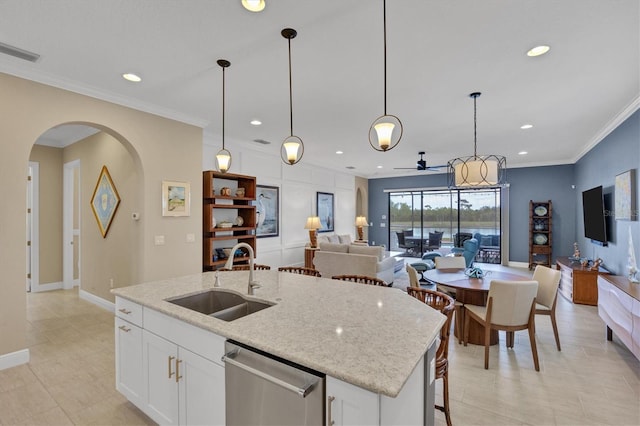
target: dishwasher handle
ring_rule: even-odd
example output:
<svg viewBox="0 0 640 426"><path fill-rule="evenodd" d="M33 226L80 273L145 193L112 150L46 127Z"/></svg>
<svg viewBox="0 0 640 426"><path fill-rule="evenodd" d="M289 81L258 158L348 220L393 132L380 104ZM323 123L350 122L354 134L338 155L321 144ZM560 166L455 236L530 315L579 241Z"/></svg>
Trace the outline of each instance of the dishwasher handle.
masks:
<svg viewBox="0 0 640 426"><path fill-rule="evenodd" d="M289 383L271 375L242 363L234 359L238 352L234 350L224 355L221 360L224 362L237 367L257 376L272 383L282 387L295 393L304 398L309 394L317 382L317 381L309 384L302 388Z"/></svg>

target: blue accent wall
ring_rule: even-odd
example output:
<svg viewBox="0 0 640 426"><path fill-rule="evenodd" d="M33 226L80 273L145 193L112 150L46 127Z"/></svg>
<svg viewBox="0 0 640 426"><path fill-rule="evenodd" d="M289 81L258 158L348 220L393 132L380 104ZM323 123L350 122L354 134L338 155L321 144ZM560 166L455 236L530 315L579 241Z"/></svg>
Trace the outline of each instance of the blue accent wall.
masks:
<svg viewBox="0 0 640 426"><path fill-rule="evenodd" d="M603 184L607 204L612 211L615 176L629 169L636 169L636 199L640 204L640 186L637 181L640 174L640 111L636 111L575 164L551 166L508 169L507 180L510 185L510 200L509 204L510 220L510 261L528 263L529 225L529 200L542 201L551 200L553 204L553 260L558 256L570 256L573 252L573 243L578 242L582 255L591 258L601 257L607 269L618 275L626 275L628 234L631 228L637 258L640 263L640 227L636 210L636 221L609 220L609 245L605 247L596 246L584 237L582 211L582 191ZM374 225L368 229L370 243L389 245L388 224L388 194L383 190L440 187L447 187L446 174L426 174L396 178L369 179L369 219Z"/></svg>
<svg viewBox="0 0 640 426"><path fill-rule="evenodd" d="M542 201L553 200L553 255L568 255L572 253L575 237L575 190L570 187L573 183L573 165L552 166L509 169L507 173L507 180L510 185L509 191L510 231L510 261L528 262L529 244L529 200ZM383 191L387 189L397 189L439 187L446 187L447 183L446 174L417 176L399 178L369 179L369 218L374 224L369 230L369 240L389 247L388 234L388 194ZM387 215L387 219L382 221L382 215ZM379 226L384 222L384 227Z"/></svg>
<svg viewBox="0 0 640 426"><path fill-rule="evenodd" d="M575 166L575 178L577 184L575 202L577 206L576 213L576 225L577 241L583 255L592 259L599 257L603 259L606 268L617 275L627 275L629 228L631 230L637 261L640 261L640 226L638 215L638 201L640 201L640 186L637 181L640 173L640 111L637 111L579 160ZM608 215L607 227L608 239L608 246L604 247L593 244L588 239L584 238L582 200L582 191L592 188L599 185L603 185L606 211ZM615 176L630 169L636 169L636 203L635 220L615 220L613 213L614 208Z"/></svg>

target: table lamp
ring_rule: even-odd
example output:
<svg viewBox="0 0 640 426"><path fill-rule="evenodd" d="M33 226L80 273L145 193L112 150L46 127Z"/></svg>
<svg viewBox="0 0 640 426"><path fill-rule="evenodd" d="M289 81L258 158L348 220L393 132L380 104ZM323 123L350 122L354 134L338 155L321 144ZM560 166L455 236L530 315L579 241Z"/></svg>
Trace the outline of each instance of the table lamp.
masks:
<svg viewBox="0 0 640 426"><path fill-rule="evenodd" d="M355 226L356 224L358 236L359 241L360 240L364 240L363 235L363 227L369 226L369 225L365 216L357 216Z"/></svg>
<svg viewBox="0 0 640 426"><path fill-rule="evenodd" d="M309 230L309 235L311 247L314 248L317 246L317 240L316 236L317 230L321 228L320 218L317 215L308 217L304 228Z"/></svg>

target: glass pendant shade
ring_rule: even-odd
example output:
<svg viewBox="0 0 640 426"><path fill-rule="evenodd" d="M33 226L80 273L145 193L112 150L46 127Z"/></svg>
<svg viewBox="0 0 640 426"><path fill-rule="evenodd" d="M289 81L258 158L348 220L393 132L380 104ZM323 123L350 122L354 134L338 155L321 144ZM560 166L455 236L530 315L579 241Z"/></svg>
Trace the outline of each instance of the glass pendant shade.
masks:
<svg viewBox="0 0 640 426"><path fill-rule="evenodd" d="M304 151L304 146L300 138L292 135L288 137L283 141L281 149L281 158L286 164L293 165L300 161L303 155Z"/></svg>
<svg viewBox="0 0 640 426"><path fill-rule="evenodd" d="M229 169L232 161L231 154L227 149L221 149L216 155L216 169L222 173L226 173Z"/></svg>

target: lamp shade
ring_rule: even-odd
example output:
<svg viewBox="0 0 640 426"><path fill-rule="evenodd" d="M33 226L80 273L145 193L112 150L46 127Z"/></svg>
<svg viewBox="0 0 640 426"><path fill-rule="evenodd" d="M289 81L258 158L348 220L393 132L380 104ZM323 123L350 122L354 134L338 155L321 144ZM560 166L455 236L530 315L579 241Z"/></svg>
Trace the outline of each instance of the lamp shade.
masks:
<svg viewBox="0 0 640 426"><path fill-rule="evenodd" d="M293 165L300 161L303 155L304 151L304 146L300 138L293 135L286 138L283 142L281 152L281 157L284 162L289 165Z"/></svg>
<svg viewBox="0 0 640 426"><path fill-rule="evenodd" d="M304 229L315 230L319 229L322 227L320 222L320 218L317 216L310 216L309 218L308 216Z"/></svg>
<svg viewBox="0 0 640 426"><path fill-rule="evenodd" d="M357 216L355 225L361 227L365 227L369 226L367 219L365 216Z"/></svg>

